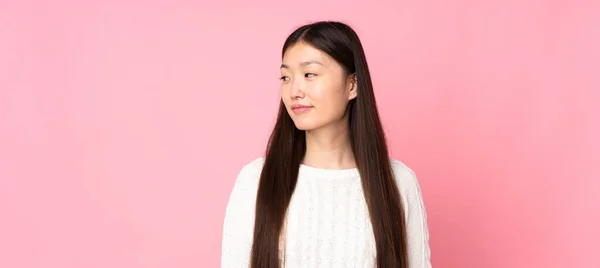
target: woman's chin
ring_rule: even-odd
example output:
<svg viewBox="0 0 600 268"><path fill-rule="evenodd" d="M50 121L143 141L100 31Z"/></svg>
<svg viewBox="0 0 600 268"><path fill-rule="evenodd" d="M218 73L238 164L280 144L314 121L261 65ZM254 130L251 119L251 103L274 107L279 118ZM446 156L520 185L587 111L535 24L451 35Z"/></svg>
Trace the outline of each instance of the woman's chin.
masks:
<svg viewBox="0 0 600 268"><path fill-rule="evenodd" d="M308 122L304 120L296 120L298 121L294 121L294 123L297 129L304 131L308 131L316 128L316 124L315 124L312 122Z"/></svg>

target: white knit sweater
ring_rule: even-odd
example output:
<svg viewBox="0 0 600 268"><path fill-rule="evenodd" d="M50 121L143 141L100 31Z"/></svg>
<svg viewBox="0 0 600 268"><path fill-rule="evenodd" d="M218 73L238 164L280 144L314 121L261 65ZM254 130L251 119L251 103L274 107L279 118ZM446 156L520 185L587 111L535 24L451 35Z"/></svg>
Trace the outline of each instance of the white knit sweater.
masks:
<svg viewBox="0 0 600 268"><path fill-rule="evenodd" d="M300 165L297 184L287 212L285 231L285 248L284 259L286 268L338 267L343 268L358 267L371 268L375 267L375 242L366 204L363 194L358 169L332 170ZM252 244L256 195L260 173L264 162L264 158L258 158L243 167L236 180L227 205L223 231L221 268L249 268L250 251ZM427 219L418 182L412 170L399 161L392 159L391 164L399 187L406 219L407 229L409 268L431 268Z"/></svg>

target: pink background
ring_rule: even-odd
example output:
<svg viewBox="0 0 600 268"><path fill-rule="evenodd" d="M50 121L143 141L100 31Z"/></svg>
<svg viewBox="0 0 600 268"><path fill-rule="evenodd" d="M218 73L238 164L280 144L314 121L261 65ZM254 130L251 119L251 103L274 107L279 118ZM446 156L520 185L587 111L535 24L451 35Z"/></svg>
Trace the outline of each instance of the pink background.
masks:
<svg viewBox="0 0 600 268"><path fill-rule="evenodd" d="M600 267L598 256L600 197L599 150L600 78L600 1L397 1L396 5L341 1L264 2L231 1L208 5L194 1L118 1L82 4L78 1L0 1L0 267L88 268L93 267L219 267L221 226L229 193L240 166L261 155L278 106L280 49L287 34L300 24L323 18L347 21L359 32L365 47L393 157L402 160L417 172L423 192L431 234L432 264L437 267Z"/></svg>

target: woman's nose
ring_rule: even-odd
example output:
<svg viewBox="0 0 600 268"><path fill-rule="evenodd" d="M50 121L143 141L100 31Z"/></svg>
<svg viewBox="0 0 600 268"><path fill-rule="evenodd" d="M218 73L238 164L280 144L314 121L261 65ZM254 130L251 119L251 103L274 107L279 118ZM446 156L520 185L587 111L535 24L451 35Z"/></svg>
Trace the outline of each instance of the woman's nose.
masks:
<svg viewBox="0 0 600 268"><path fill-rule="evenodd" d="M303 86L301 80L296 80L292 83L291 94L291 98L294 99L298 98L302 98L304 97Z"/></svg>

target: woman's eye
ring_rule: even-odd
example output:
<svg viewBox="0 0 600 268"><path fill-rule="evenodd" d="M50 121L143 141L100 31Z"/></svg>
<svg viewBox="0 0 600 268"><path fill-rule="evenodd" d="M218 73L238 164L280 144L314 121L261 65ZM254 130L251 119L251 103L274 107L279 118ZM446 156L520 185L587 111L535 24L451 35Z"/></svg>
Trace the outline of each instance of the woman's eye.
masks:
<svg viewBox="0 0 600 268"><path fill-rule="evenodd" d="M306 76L304 77L310 78L316 76L316 74L312 73L308 73L304 75Z"/></svg>
<svg viewBox="0 0 600 268"><path fill-rule="evenodd" d="M281 76L280 79L281 81L285 81L289 80L289 77L285 76Z"/></svg>

